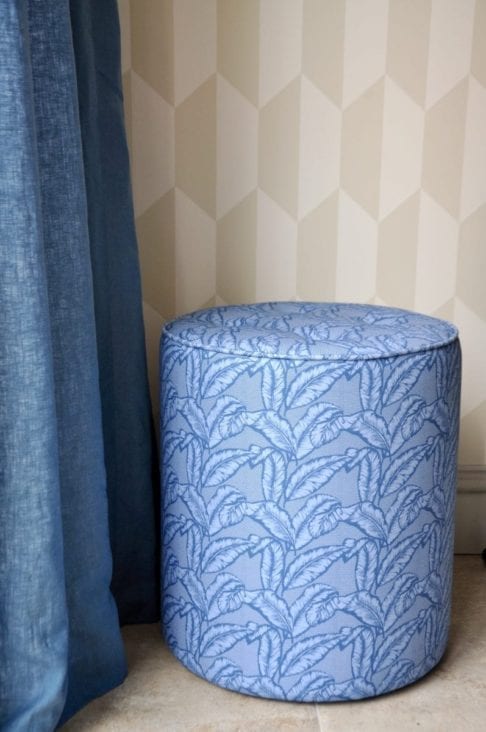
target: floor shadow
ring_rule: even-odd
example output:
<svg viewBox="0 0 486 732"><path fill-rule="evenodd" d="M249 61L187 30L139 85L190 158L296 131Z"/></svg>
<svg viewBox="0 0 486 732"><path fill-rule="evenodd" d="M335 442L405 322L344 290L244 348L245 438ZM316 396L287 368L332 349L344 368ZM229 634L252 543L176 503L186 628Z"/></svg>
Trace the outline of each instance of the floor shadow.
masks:
<svg viewBox="0 0 486 732"><path fill-rule="evenodd" d="M471 623L471 619L480 607L484 608L486 595L486 566L479 555L460 555L455 557L451 623L448 647L441 663L446 662L453 652L455 652L462 643L463 633L463 628Z"/></svg>

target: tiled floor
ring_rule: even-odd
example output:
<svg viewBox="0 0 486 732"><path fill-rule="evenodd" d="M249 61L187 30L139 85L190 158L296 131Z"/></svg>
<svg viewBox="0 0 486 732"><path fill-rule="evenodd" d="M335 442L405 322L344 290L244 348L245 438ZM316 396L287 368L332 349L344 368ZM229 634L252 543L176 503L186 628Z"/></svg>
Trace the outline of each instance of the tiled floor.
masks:
<svg viewBox="0 0 486 732"><path fill-rule="evenodd" d="M128 653L130 674L122 686L89 705L63 727L63 732L80 732L90 730L113 732L186 732L268 732L292 730L326 732L394 732L416 730L423 732L486 732L486 570L479 557L464 556L456 558L452 630L448 650L440 665L424 679L409 687L385 696L360 702L347 702L335 704L300 704L262 700L223 690L196 677L175 660L163 645L157 625L128 627L124 631Z"/></svg>

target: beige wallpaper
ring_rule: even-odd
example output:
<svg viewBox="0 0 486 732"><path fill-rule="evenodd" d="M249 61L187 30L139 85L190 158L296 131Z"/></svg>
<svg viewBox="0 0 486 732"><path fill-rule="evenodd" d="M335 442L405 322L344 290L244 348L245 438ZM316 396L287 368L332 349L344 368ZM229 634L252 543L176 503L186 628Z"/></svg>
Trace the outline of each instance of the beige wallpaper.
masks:
<svg viewBox="0 0 486 732"><path fill-rule="evenodd" d="M460 327L464 354L463 412L460 462L467 464L486 464L486 0L131 0L120 0L125 96L142 271L151 378L156 394L157 346L162 320L206 305L270 299L306 299L366 301L405 307L451 319Z"/></svg>

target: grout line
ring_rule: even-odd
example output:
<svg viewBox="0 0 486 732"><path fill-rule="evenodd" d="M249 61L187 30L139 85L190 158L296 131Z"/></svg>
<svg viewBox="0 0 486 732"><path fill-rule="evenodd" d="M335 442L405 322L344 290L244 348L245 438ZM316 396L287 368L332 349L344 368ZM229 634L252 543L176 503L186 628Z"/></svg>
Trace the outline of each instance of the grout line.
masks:
<svg viewBox="0 0 486 732"><path fill-rule="evenodd" d="M319 732L324 732L321 722L320 715L318 711L318 707L317 703L314 703L314 708L317 720Z"/></svg>

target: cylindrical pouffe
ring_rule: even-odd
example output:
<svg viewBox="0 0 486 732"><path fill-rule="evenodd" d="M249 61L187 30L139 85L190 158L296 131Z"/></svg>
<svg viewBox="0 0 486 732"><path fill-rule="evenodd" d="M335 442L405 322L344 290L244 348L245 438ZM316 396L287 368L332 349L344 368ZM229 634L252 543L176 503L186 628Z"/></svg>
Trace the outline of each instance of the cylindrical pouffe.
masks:
<svg viewBox="0 0 486 732"><path fill-rule="evenodd" d="M450 323L406 311L375 306L287 302L213 308L186 316L165 325L161 349L161 397L163 482L163 627L169 646L178 659L192 671L221 686L256 696L305 701L332 701L373 696L409 684L431 670L446 648L450 610L460 375L460 348L456 329Z"/></svg>

